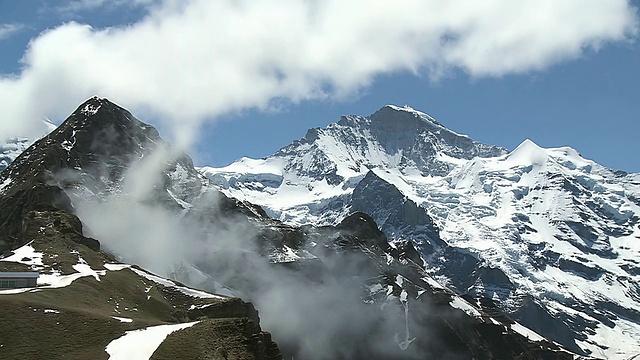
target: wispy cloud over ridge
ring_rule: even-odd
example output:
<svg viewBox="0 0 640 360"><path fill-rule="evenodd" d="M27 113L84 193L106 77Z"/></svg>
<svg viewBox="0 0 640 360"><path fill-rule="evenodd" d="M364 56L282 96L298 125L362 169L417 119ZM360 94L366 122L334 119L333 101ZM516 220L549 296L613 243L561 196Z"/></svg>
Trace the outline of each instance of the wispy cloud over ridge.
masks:
<svg viewBox="0 0 640 360"><path fill-rule="evenodd" d="M8 24L0 24L0 41L8 38L12 36L17 33L24 28L23 24L10 23Z"/></svg>
<svg viewBox="0 0 640 360"><path fill-rule="evenodd" d="M153 4L157 0L74 0L59 4L50 7L48 6L43 7L43 12L53 11L64 16L72 16L79 13L89 11L105 8L110 9L114 9L125 6L133 7L140 6L147 6Z"/></svg>

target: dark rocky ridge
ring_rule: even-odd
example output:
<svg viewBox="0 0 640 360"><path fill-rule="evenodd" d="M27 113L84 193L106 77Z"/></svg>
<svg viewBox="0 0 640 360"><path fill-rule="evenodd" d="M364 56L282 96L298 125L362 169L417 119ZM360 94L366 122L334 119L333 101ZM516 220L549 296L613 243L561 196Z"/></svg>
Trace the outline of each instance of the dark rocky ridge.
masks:
<svg viewBox="0 0 640 360"><path fill-rule="evenodd" d="M135 156L140 156L152 150L151 146L146 150L141 145L152 144L160 138L155 128L142 124L126 111L109 102L96 98L92 98L82 105L60 126L28 148L9 165L0 175L0 181L11 179L11 185L2 192L3 202L0 211L0 251L21 246L30 240L21 236L22 219L32 208L41 204L47 204L65 211L73 211L68 196L62 191L62 187L69 184L59 184L59 176L63 171L73 172L77 169L83 169L80 177L89 177L91 181L77 179L85 183L110 185L119 179ZM96 109L90 120L86 112ZM77 149L84 149L80 153Z"/></svg>

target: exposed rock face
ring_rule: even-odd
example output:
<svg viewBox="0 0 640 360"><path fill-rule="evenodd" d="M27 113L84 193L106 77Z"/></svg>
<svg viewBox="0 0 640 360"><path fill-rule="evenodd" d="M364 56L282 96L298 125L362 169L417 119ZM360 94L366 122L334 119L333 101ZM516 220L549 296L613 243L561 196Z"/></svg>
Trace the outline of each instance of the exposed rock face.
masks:
<svg viewBox="0 0 640 360"><path fill-rule="evenodd" d="M478 299L489 298L501 309L531 328L579 353L600 357L630 357L640 351L639 275L637 259L640 255L640 175L611 170L584 158L571 148L542 149L528 139L510 153L504 148L479 143L445 128L428 115L407 107L401 108L388 105L369 117L347 116L323 129L310 129L305 136L263 160L241 159L225 168L201 168L202 172L228 195L261 205L269 215L289 224L335 225L353 211L362 211L371 215L392 242L412 242L424 263L428 273L457 292Z"/></svg>
<svg viewBox="0 0 640 360"><path fill-rule="evenodd" d="M0 183L6 184L0 191L4 199L0 212L0 250L18 247L30 240L19 237L21 229L21 219L32 207L47 204L63 210L71 210L70 201L59 185L56 176L63 171L71 172L75 169L86 169L82 176L104 179L106 184L111 184L120 177L133 156L141 156L140 148L137 152L132 148L159 138L156 129L143 127L126 111L122 111L112 104L104 103L99 99L93 98L76 110L64 124L42 139L38 141L18 156L8 168L0 174ZM87 121L89 116L96 117L96 121ZM77 149L87 149L79 153ZM101 141L103 137L108 141Z"/></svg>
<svg viewBox="0 0 640 360"><path fill-rule="evenodd" d="M416 227L420 227L424 240L423 246L429 246L431 250L424 250L428 253L433 252L436 247L441 247L446 244L440 239L439 231L426 210L404 195L393 185L380 178L373 171L369 171L365 177L355 186L352 196L351 210L370 213L379 223L382 229L388 234L392 234L413 231Z"/></svg>
<svg viewBox="0 0 640 360"><path fill-rule="evenodd" d="M399 167L412 166L422 171L422 175L443 176L449 173L453 168L451 162L442 159L442 155L454 158L469 160L476 157L488 158L503 155L507 150L497 146L484 144L474 141L466 136L458 134L446 128L428 115L410 111L403 111L396 107L387 106L378 110L368 118L358 117L350 117L357 122L360 132L369 130L372 138L376 139L383 149L384 153L392 155L403 154L398 165Z"/></svg>

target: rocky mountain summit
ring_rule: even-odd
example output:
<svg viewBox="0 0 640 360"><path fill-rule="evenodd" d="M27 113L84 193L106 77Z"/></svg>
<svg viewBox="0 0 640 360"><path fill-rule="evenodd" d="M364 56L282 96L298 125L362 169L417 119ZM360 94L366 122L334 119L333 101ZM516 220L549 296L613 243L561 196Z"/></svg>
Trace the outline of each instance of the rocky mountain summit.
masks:
<svg viewBox="0 0 640 360"><path fill-rule="evenodd" d="M203 292L155 275L138 267L120 263L114 259L113 253L101 251L101 243L87 234L87 229L77 217L69 194L102 194L120 189L120 182L129 162L155 151L155 146L164 146L155 129L139 122L126 111L103 99L92 98L76 110L65 123L24 151L0 175L0 211L1 247L4 254L0 260L0 271L34 271L39 273L38 288L0 289L0 300L3 310L0 316L1 339L0 356L5 359L42 358L106 358L110 356L146 356L136 345L136 333L149 332L143 339L152 343L160 336L156 349L152 346L147 355L155 358L200 358L204 357L225 358L227 354L244 359L281 359L282 355L268 333L261 330L257 311L252 305L236 298ZM176 167L186 160L192 172L196 174L187 157L174 159L171 164ZM187 337L189 341L175 340Z"/></svg>
<svg viewBox="0 0 640 360"><path fill-rule="evenodd" d="M640 353L640 222L640 175L611 170L584 158L572 148L543 149L528 139L511 152L501 147L483 144L448 129L428 115L410 108L387 105L370 116L343 116L338 122L321 129L310 129L305 136L264 159L243 158L224 168L202 167L201 171L227 195L260 205L270 216L292 225L335 225L353 211L369 213L392 243L412 243L417 252L416 263L424 262L426 272L441 284L474 301L490 301L520 323L580 354L603 358L629 358Z"/></svg>
<svg viewBox="0 0 640 360"><path fill-rule="evenodd" d="M118 336L143 328L169 332L165 341L161 338L152 358L190 358L267 359L286 357L314 359L405 359L416 358L505 359L571 359L573 354L560 345L541 336L501 312L494 301L459 294L439 284L427 271L417 242L389 238L372 217L361 211L348 212L333 224L294 226L269 217L261 207L224 195L194 168L189 157L165 143L154 128L141 122L124 109L104 99L93 98L84 103L57 129L28 148L0 175L0 240L5 254L0 261L3 270L37 270L43 274L40 287L24 291L0 290L0 300L16 311L4 312L0 318L4 331L23 325L25 329L11 336L13 346L0 349L9 359L41 354L28 352L26 347L60 352L70 348L69 356L79 358L104 358L126 348ZM19 340L24 333L38 339L33 329L48 321L54 335L45 347ZM425 224L420 205L403 205L395 217ZM503 150L460 139L459 148L487 156ZM423 162L449 168L440 158L424 158ZM71 344L77 337L91 339L85 344ZM243 301L251 301L261 313L259 320L253 306ZM336 168L332 176L342 176L343 169ZM335 180L321 179L328 186ZM424 233L436 239L439 233ZM385 195L387 191L364 193Z"/></svg>

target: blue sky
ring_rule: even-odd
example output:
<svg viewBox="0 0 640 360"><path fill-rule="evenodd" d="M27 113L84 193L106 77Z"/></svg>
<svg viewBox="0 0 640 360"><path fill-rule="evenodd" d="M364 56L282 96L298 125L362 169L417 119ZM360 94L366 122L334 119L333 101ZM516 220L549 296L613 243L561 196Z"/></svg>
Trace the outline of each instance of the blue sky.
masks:
<svg viewBox="0 0 640 360"><path fill-rule="evenodd" d="M449 128L483 142L501 145L512 149L527 137L544 147L572 146L586 157L613 168L640 173L640 45L637 32L638 4L614 0L589 0L593 10L575 0L576 9L538 10L513 8L494 0L497 11L460 8L442 12L439 26L425 27L426 14L441 10L407 2L404 11L375 11L375 0L364 12L359 1L286 11L247 0L240 9L223 1L164 2L150 0L0 1L0 93L6 101L0 100L0 112L9 114L0 124L0 134L18 135L34 128L27 119L46 116L58 122L85 98L95 94L108 97L133 111L138 117L159 127L163 136L187 145L197 164L223 166L242 156L262 157L303 136L309 127L323 127L345 114L368 115L387 103L410 106L428 113ZM324 21L323 13L331 15L320 31L304 22ZM235 30L236 23L256 24L256 30ZM334 20L335 8L352 15ZM209 72L211 67L227 69L223 73ZM293 37L297 25L305 33ZM237 22L224 24L224 19L236 17ZM423 17L406 15L425 11ZM590 30L584 21L595 24ZM530 16L537 20L528 26Z"/></svg>

